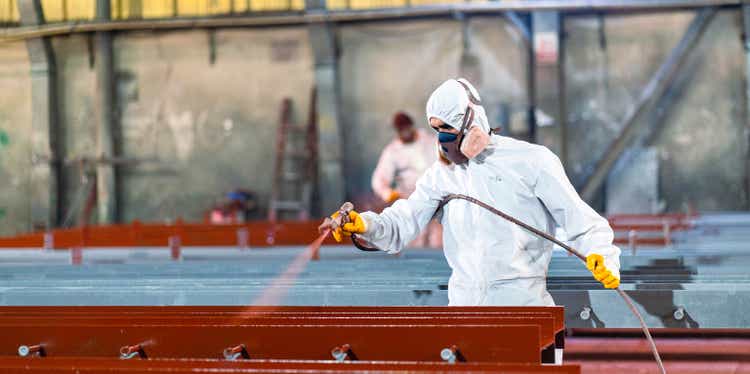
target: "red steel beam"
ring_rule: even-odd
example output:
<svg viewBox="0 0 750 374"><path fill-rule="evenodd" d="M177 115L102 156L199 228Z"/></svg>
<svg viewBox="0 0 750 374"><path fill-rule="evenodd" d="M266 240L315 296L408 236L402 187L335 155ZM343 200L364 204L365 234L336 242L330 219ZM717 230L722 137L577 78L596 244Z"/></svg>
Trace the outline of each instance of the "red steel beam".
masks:
<svg viewBox="0 0 750 374"><path fill-rule="evenodd" d="M709 339L687 338L656 338L655 342L661 356L665 360L713 360L720 361L733 360L750 362L750 339L713 338ZM648 359L652 354L650 346L643 338L592 338L570 337L566 341L566 347L565 354L567 359L580 360L600 359L621 360Z"/></svg>
<svg viewBox="0 0 750 374"><path fill-rule="evenodd" d="M452 326L477 325L495 326L534 325L539 327L540 351L555 344L556 338L553 328L553 318L548 315L527 315L513 316L509 315L489 316L427 316L418 317L401 316L365 317L347 316L343 317L331 316L299 316L279 317L260 315L245 315L232 317L220 316L202 316L198 317L184 316L154 316L122 317L112 316L106 317L90 316L44 316L4 317L0 326L33 325L39 327L52 327L72 325L119 326L134 326L147 325L170 326L234 325L239 326L270 325L295 326L299 325L332 326L390 325L405 326L433 325Z"/></svg>
<svg viewBox="0 0 750 374"><path fill-rule="evenodd" d="M122 247L166 247L171 236L179 237L182 246L236 246L240 244L240 231L249 232L249 246L258 247L277 245L306 245L316 239L319 220L305 221L269 222L259 221L240 224L215 225L200 223L186 223L179 221L172 225L156 224L147 224L136 221L130 224L99 226L91 226L69 229L57 229L47 233L53 248L66 249L74 247L91 248ZM615 231L626 231L635 230L641 232L663 231L664 225L668 223L670 231L690 229L692 215L621 215L608 217ZM0 248L42 248L45 244L45 233L32 233L12 237L0 238ZM332 245L337 244L331 238L327 238L325 244Z"/></svg>
<svg viewBox="0 0 750 374"><path fill-rule="evenodd" d="M218 373L308 373L315 372L338 373L380 373L384 372L397 373L425 373L448 372L524 374L528 373L563 374L579 374L581 369L576 365L539 365L492 363L459 363L455 364L405 361L393 362L355 362L339 363L335 362L278 360L274 361L250 360L235 361L215 360L130 360L126 361L109 359L85 358L57 358L31 359L0 357L0 369L3 373L56 372L73 372L90 374L127 372L128 373L163 373L186 372L199 373L203 372Z"/></svg>
<svg viewBox="0 0 750 374"><path fill-rule="evenodd" d="M465 360L472 362L540 363L540 328L536 325L462 325L454 326L432 325L238 325L217 323L204 325L164 325L154 324L132 325L112 325L91 323L69 324L12 323L3 317L0 326L3 336L0 340L0 356L15 356L20 345L42 345L47 356L102 357L117 357L123 346L141 345L142 351L141 357L158 358L220 358L227 347L244 344L251 358L331 360L331 348L348 343L358 359L386 361L401 360L440 361L440 351L447 347L458 346Z"/></svg>
<svg viewBox="0 0 750 374"><path fill-rule="evenodd" d="M721 362L700 360L682 361L677 362L673 361L665 360L664 363L665 368L668 373L690 374L750 374L750 363L746 362ZM624 361L598 360L590 361L571 360L566 362L580 365L582 374L651 374L660 372L652 359L650 360Z"/></svg>

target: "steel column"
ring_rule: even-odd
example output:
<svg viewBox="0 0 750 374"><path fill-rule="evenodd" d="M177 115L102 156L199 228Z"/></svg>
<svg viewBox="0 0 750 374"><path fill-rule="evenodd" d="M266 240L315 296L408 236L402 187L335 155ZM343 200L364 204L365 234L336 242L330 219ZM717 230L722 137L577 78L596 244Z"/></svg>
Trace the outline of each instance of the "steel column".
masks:
<svg viewBox="0 0 750 374"><path fill-rule="evenodd" d="M528 136L528 140L533 143L537 143L537 130L536 107L537 96L536 85L536 59L533 40L535 32L533 22L533 16L529 16L528 21L529 42L527 46L527 114Z"/></svg>
<svg viewBox="0 0 750 374"><path fill-rule="evenodd" d="M111 31L100 31L95 34L95 60L96 70L98 110L97 133L97 157L104 159L112 159L118 156L116 149L117 125L117 118L115 105L114 67ZM97 166L97 197L98 219L99 223L113 223L118 221L117 165L113 163L106 163L100 162ZM110 20L110 0L97 0L96 7L96 17L98 21L105 21Z"/></svg>
<svg viewBox="0 0 750 374"><path fill-rule="evenodd" d="M32 162L31 179L32 200L30 230L36 224L43 223L46 228L53 228L60 223L62 208L62 165L60 161L61 149L57 92L57 79L55 57L49 39L42 37L25 40L31 65L32 102L31 145L31 158ZM20 0L18 4L22 26L39 26L45 23L40 0Z"/></svg>
<svg viewBox="0 0 750 374"><path fill-rule="evenodd" d="M560 151L560 158L564 168L567 170L569 158L568 146L568 130L567 107L567 93L565 53L566 49L565 45L566 41L565 18L565 14L559 14L558 45L558 64L557 69L558 85L557 89L558 93L558 120L560 131L559 133L561 146Z"/></svg>
<svg viewBox="0 0 750 374"><path fill-rule="evenodd" d="M318 115L318 190L325 192L320 194L320 202L318 206L322 211L316 213L325 213L337 210L346 195L344 180L343 149L343 142L344 136L340 122L339 108L340 104L340 90L338 72L338 49L334 26L327 23L309 25L308 32L310 43L314 53L315 63L315 71L316 107ZM308 0L306 5L309 13L320 14L325 12L326 4L325 0Z"/></svg>
<svg viewBox="0 0 750 374"><path fill-rule="evenodd" d="M743 32L743 43L745 55L746 72L745 81L746 96L745 111L746 119L744 131L746 152L746 200L747 204L746 208L750 208L750 1L745 1L742 6Z"/></svg>
<svg viewBox="0 0 750 374"><path fill-rule="evenodd" d="M654 99L662 95L671 85L686 57L698 41L716 12L716 8L709 8L700 11L690 24L685 34L656 72L642 91L637 100L624 117L621 132L611 145L607 148L607 152L598 163L593 173L587 180L581 190L581 197L585 200L590 202L593 200L612 167L636 136L640 128L644 125L644 121L637 121Z"/></svg>

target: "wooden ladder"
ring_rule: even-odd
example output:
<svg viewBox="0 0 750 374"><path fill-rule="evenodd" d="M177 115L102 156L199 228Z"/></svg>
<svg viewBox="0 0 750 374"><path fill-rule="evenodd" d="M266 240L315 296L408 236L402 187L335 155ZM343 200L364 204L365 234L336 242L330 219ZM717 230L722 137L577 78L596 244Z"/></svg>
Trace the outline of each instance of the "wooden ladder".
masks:
<svg viewBox="0 0 750 374"><path fill-rule="evenodd" d="M282 99L280 122L277 130L276 151L273 185L268 213L268 220L273 223L280 219L288 219L307 220L310 216L312 200L317 179L317 132L315 90L313 89L307 126L299 126L292 123L292 101L288 98Z"/></svg>

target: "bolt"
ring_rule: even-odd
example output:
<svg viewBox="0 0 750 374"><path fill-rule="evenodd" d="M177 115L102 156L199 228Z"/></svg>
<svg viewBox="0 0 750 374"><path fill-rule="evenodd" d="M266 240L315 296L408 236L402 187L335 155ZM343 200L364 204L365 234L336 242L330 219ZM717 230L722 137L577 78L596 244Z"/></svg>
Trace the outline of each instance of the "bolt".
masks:
<svg viewBox="0 0 750 374"><path fill-rule="evenodd" d="M678 307L678 308L674 310L673 315L674 319L679 321L684 319L685 315L685 312L684 307Z"/></svg>
<svg viewBox="0 0 750 374"><path fill-rule="evenodd" d="M345 361L349 356L349 351L350 353L351 348L349 344L344 344L344 345L336 347L331 351L331 353L334 359L339 362Z"/></svg>
<svg viewBox="0 0 750 374"><path fill-rule="evenodd" d="M579 317L583 320L589 320L591 316L591 308L589 307L583 307L583 308L579 314Z"/></svg>
<svg viewBox="0 0 750 374"><path fill-rule="evenodd" d="M247 356L246 349L244 344L241 344L234 347L230 347L225 349L223 352L225 359L230 360L236 360L241 357L243 357L247 358Z"/></svg>
<svg viewBox="0 0 750 374"><path fill-rule="evenodd" d="M36 354L40 356L44 355L43 354L43 349L41 345L34 345L32 346L22 345L18 347L18 352L19 356L24 357L25 357Z"/></svg>
<svg viewBox="0 0 750 374"><path fill-rule="evenodd" d="M125 346L121 347L120 352L120 359L131 359L137 356L142 357L140 358L145 358L145 354L143 353L142 348L140 344L129 346Z"/></svg>
<svg viewBox="0 0 750 374"><path fill-rule="evenodd" d="M441 349L440 356L442 360L452 364L456 362L457 354L457 347L454 345L453 347Z"/></svg>

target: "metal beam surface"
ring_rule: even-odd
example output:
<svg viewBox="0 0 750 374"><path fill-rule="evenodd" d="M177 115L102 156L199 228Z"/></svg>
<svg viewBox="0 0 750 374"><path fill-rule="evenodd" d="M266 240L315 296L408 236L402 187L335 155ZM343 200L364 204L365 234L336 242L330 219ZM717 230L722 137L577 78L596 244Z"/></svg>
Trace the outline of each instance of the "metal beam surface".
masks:
<svg viewBox="0 0 750 374"><path fill-rule="evenodd" d="M136 20L109 22L71 22L32 27L7 28L0 30L0 39L19 39L87 32L106 31L237 27L259 27L275 25L296 25L393 20L408 17L454 17L456 13L477 14L498 14L509 11L526 12L547 10L565 12L634 12L671 11L709 7L739 7L743 0L576 0L572 1L560 0L552 1L511 1L476 3L458 3L452 4L366 10L325 11L280 15L264 15L216 18L194 18L159 20Z"/></svg>
<svg viewBox="0 0 750 374"><path fill-rule="evenodd" d="M637 121L648 106L657 97L661 96L671 85L686 57L699 40L716 12L716 8L709 8L700 11L694 18L681 39L649 81L641 92L636 101L623 118L620 135L606 148L606 154L599 160L594 171L581 189L581 197L589 203L593 200L612 167L635 138L638 131L643 125L643 121Z"/></svg>
<svg viewBox="0 0 750 374"><path fill-rule="evenodd" d="M331 360L334 348L348 345L353 359L367 361L441 361L440 354L445 348L457 346L466 362L499 362L541 364L539 334L539 327L535 325L379 325L375 324L357 325L276 325L232 323L188 324L111 324L82 321L78 323L33 322L17 323L3 321L0 325L4 334L0 341L0 356L16 356L20 345L43 345L47 357L106 357L115 358L128 355L122 347L130 347L143 358L220 358L225 349L244 343L248 355L256 359L288 359Z"/></svg>

